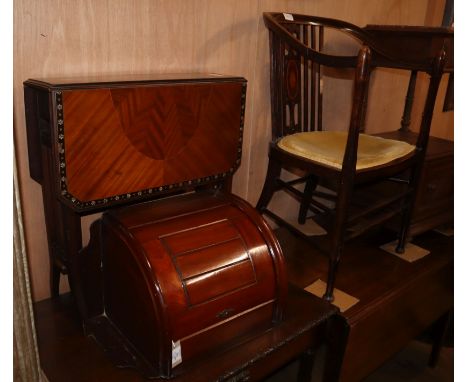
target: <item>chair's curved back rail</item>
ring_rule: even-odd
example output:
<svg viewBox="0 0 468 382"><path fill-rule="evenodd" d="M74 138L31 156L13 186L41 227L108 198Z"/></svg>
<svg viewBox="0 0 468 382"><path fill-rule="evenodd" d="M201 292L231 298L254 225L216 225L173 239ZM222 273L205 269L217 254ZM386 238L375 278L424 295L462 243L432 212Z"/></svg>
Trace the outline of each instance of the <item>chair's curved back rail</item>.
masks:
<svg viewBox="0 0 468 382"><path fill-rule="evenodd" d="M264 20L270 34L270 58L271 66L270 75L272 111L272 130L273 140L288 134L304 131L321 131L323 126L322 104L323 98L323 67L346 68L356 68L358 64L358 53L354 55L337 55L324 52L325 30L330 29L341 32L356 41L361 47L368 46L371 52L369 60L370 68L382 67L408 70L412 72L413 84L409 87L414 89L415 74L419 71L427 72L435 80L445 72L453 72L453 30L449 28L433 27L369 25L363 28L344 21L321 17L296 14L264 13ZM408 96L402 123L408 127L411 108L410 102L413 96ZM430 125L423 119L421 129L424 135L428 135Z"/></svg>

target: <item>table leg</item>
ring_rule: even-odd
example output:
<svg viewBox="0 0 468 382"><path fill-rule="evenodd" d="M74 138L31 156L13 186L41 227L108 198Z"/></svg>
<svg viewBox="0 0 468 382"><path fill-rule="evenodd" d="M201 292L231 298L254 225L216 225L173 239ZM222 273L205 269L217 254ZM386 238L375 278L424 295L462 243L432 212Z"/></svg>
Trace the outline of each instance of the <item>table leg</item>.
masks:
<svg viewBox="0 0 468 382"><path fill-rule="evenodd" d="M315 356L315 352L311 349L309 349L301 355L299 362L299 368L297 378L297 382L310 382L311 380L312 372L314 364Z"/></svg>
<svg viewBox="0 0 468 382"><path fill-rule="evenodd" d="M450 311L446 313L436 321L434 329L432 350L429 359L429 366L433 368L437 365L446 335L448 326L451 318L451 313Z"/></svg>
<svg viewBox="0 0 468 382"><path fill-rule="evenodd" d="M341 372L342 365L347 345L348 337L350 329L346 319L340 315L335 315L329 319L327 330L327 337L325 361L323 377L323 381L330 382L339 381Z"/></svg>

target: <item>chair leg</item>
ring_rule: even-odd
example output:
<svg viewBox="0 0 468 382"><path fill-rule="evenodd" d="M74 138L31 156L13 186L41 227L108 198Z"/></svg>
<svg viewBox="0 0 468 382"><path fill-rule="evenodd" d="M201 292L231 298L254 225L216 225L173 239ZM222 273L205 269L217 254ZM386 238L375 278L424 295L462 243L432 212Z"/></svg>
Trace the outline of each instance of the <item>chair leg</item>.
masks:
<svg viewBox="0 0 468 382"><path fill-rule="evenodd" d="M341 179L342 185L338 191L338 198L336 202L336 212L334 225L331 237L328 265L327 288L323 297L324 301L332 302L334 299L333 294L333 290L335 286L335 277L343 250L343 245L345 233L346 218L348 217L349 204L351 200L352 188L352 180L345 182Z"/></svg>
<svg viewBox="0 0 468 382"><path fill-rule="evenodd" d="M332 239L331 248L329 255L329 263L327 279L326 291L323 297L324 301L333 302L334 298L333 292L334 288L335 279L343 248L344 234L344 221L337 222L337 224L335 227L335 234ZM344 215L344 212L340 213L337 215ZM340 220L337 216L337 220L340 221Z"/></svg>
<svg viewBox="0 0 468 382"><path fill-rule="evenodd" d="M329 263L326 292L323 297L323 299L331 303L334 299L333 293L336 273L343 249L343 245L345 233L345 228L352 191L352 184L349 180L345 187L339 192L336 206L335 217L335 221L331 239L329 257Z"/></svg>
<svg viewBox="0 0 468 382"><path fill-rule="evenodd" d="M410 228L411 220L411 209L408 207L406 207L403 212L402 223L401 221L400 231L398 237L397 245L395 249L396 253L403 254L405 251L405 247L407 242L409 229Z"/></svg>
<svg viewBox="0 0 468 382"><path fill-rule="evenodd" d="M326 291L323 297L324 300L330 302L330 303L334 301L334 297L333 293L334 289L335 278L338 267L339 261L341 254L341 249L336 251L329 258L329 263L327 279Z"/></svg>
<svg viewBox="0 0 468 382"><path fill-rule="evenodd" d="M307 212L308 212L310 203L311 203L313 191L316 189L318 182L318 177L311 175L309 175L305 185L303 197L301 201L298 218L298 224L304 224L306 220Z"/></svg>
<svg viewBox="0 0 468 382"><path fill-rule="evenodd" d="M395 249L396 253L402 254L405 252L405 248L408 238L409 231L411 223L411 219L415 203L416 197L416 191L419 180L421 176L422 162L412 170L410 177L410 181L408 187L413 189L409 194L405 201L405 205L404 205L401 223L400 230L398 237L397 245Z"/></svg>
<svg viewBox="0 0 468 382"><path fill-rule="evenodd" d="M400 231L398 237L397 245L395 251L400 254L403 254L405 251L405 247L408 240L409 230L410 232L411 219L414 207L415 199L416 195L416 191L413 190L409 195L406 201L406 205L403 209L402 219L401 222ZM409 187L415 188L417 183L415 175L413 175L413 179L410 183Z"/></svg>
<svg viewBox="0 0 468 382"><path fill-rule="evenodd" d="M271 200L273 195L277 189L277 183L276 181L279 177L281 173L281 167L279 163L275 160L270 157L266 176L263 188L259 199L256 206L256 209L261 212L265 209Z"/></svg>

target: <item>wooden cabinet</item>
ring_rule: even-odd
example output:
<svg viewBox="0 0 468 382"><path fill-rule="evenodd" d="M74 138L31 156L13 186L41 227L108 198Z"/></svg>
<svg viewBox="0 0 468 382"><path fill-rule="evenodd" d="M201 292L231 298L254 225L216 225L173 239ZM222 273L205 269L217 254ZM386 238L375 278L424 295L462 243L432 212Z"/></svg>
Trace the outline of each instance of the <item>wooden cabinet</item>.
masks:
<svg viewBox="0 0 468 382"><path fill-rule="evenodd" d="M413 215L410 230L412 234L417 234L435 228L439 226L453 221L454 211L454 146L452 141L443 140L439 138L431 137L429 143L426 155L420 186L417 192L415 209Z"/></svg>
<svg viewBox="0 0 468 382"><path fill-rule="evenodd" d="M420 182L416 195L415 207L413 213L411 221L410 230L411 235L416 235L435 228L453 222L454 210L454 142L434 137L430 137L427 149ZM410 143L414 144L417 138L417 134L410 132L393 132L391 133L378 134L389 138L398 136L399 139L403 139ZM398 192L398 184L387 184L378 186L375 191L376 195L393 193ZM397 231L400 223L398 217L389 222L389 227Z"/></svg>
<svg viewBox="0 0 468 382"><path fill-rule="evenodd" d="M81 254L84 264L89 260L94 266L85 266L86 272L97 274L84 289L91 292L86 297L96 307L95 316L85 323L87 329L105 348L114 351L118 346L114 338L118 337L135 360L134 366L149 377L169 377L174 375L174 369L181 363L187 363L214 352L239 337L255 331L261 333L282 320L287 288L287 282L283 257L278 242L261 216L248 203L232 195L219 192L198 192L124 208L106 213L93 227L90 245ZM118 366L126 365L128 357L121 359L114 357ZM112 338L102 333L111 332L117 328Z"/></svg>

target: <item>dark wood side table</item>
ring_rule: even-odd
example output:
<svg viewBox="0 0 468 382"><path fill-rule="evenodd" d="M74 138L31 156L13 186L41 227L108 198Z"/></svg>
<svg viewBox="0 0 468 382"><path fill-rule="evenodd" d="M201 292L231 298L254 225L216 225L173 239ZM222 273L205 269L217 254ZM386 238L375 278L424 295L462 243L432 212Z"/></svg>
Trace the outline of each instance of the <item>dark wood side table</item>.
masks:
<svg viewBox="0 0 468 382"><path fill-rule="evenodd" d="M120 206L138 203L188 191L220 187L229 191L232 175L240 165L247 83L244 78L211 74L175 74L107 75L95 77L31 79L24 82L24 94L30 177L42 185L50 265L50 287L52 296L58 296L60 274L68 274L71 289L74 294L83 320L90 318L93 312L83 293L83 285L88 276L80 271L82 242L81 217Z"/></svg>
<svg viewBox="0 0 468 382"><path fill-rule="evenodd" d="M298 381L309 381L313 363L313 351L325 342L327 320L336 313L336 309L318 298L292 286L289 291L284 322L265 332L241 338L224 351L206 356L190 364L181 364L178 368L178 375L171 381L255 381L260 380L295 358L301 357L298 377ZM49 381L110 381L114 382L127 381L146 381L137 371L129 369L119 369L113 366L102 350L93 339L83 336L79 316L68 294L55 299L45 300L35 304L35 314L41 365Z"/></svg>
<svg viewBox="0 0 468 382"><path fill-rule="evenodd" d="M376 235L368 236L352 242L347 246L343 255L340 272L336 287L359 299L358 303L345 312L331 318L332 329L328 356L326 362L326 378L344 381L358 381L364 378L426 329L434 322L438 321L440 330L436 333L435 344L430 360L434 364L439 350L444 329L448 321L449 313L453 307L453 239L434 232L428 232L413 239L414 243L431 251L429 255L413 263L409 263L379 249L380 245L394 239L394 234L385 231ZM316 251L304 240L299 238L282 228L276 232L286 257L290 282L302 288L310 284L320 277L323 281L327 273L327 259Z"/></svg>

